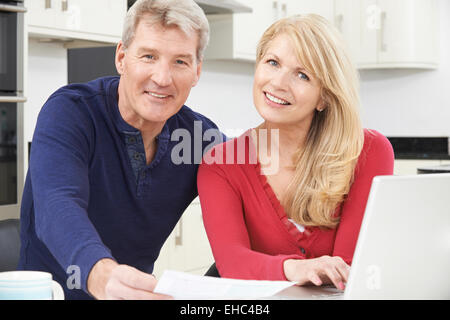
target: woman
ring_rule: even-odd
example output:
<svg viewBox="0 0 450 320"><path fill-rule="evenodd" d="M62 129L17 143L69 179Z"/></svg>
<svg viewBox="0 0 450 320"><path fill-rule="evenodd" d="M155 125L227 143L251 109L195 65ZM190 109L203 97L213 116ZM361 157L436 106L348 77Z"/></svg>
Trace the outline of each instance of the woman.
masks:
<svg viewBox="0 0 450 320"><path fill-rule="evenodd" d="M239 137L214 148L206 155L198 173L198 186L205 226L219 273L223 277L233 278L296 281L299 285L308 284L320 285L330 283L343 290L347 281L350 267L372 180L376 175L389 175L393 173L393 150L388 140L376 131L362 129L359 116L358 77L339 35L325 19L317 15L305 15L283 19L273 24L263 35L258 46L253 92L255 108L264 120L262 124Z"/></svg>

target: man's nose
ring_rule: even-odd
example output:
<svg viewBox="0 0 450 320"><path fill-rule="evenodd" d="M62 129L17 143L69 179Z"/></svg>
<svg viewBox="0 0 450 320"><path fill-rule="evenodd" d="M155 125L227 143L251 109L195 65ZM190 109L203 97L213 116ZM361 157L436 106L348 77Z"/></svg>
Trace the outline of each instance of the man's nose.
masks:
<svg viewBox="0 0 450 320"><path fill-rule="evenodd" d="M151 79L159 86L164 87L166 87L172 84L172 71L169 64L162 61L160 61L160 62L154 65L154 69L153 70Z"/></svg>

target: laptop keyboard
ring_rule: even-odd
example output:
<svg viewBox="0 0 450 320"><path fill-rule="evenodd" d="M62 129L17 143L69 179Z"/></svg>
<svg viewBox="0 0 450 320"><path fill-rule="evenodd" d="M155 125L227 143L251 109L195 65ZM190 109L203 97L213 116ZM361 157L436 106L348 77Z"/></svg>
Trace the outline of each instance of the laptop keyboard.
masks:
<svg viewBox="0 0 450 320"><path fill-rule="evenodd" d="M312 299L330 300L338 300L343 299L344 293L342 292L338 292L340 293L324 294L316 295L312 295Z"/></svg>

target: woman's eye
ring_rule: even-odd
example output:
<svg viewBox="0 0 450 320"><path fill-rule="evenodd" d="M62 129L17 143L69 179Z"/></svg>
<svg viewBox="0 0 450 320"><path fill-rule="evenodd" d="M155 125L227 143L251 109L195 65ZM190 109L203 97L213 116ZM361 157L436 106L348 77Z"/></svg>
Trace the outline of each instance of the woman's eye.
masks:
<svg viewBox="0 0 450 320"><path fill-rule="evenodd" d="M272 59L269 59L267 62L268 64L274 66L278 66L278 62Z"/></svg>
<svg viewBox="0 0 450 320"><path fill-rule="evenodd" d="M299 72L298 75L301 79L308 80L310 80L308 76L304 73L303 72Z"/></svg>

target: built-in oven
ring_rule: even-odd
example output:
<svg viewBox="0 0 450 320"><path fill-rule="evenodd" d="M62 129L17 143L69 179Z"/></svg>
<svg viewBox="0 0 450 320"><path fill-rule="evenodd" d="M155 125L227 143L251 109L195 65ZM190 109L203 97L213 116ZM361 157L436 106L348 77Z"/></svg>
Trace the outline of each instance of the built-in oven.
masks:
<svg viewBox="0 0 450 320"><path fill-rule="evenodd" d="M18 216L20 201L23 185L23 153L23 109L25 100L24 93L24 48L25 44L24 33L24 14L26 10L23 5L23 0L12 0L6 1L0 0L0 220Z"/></svg>

